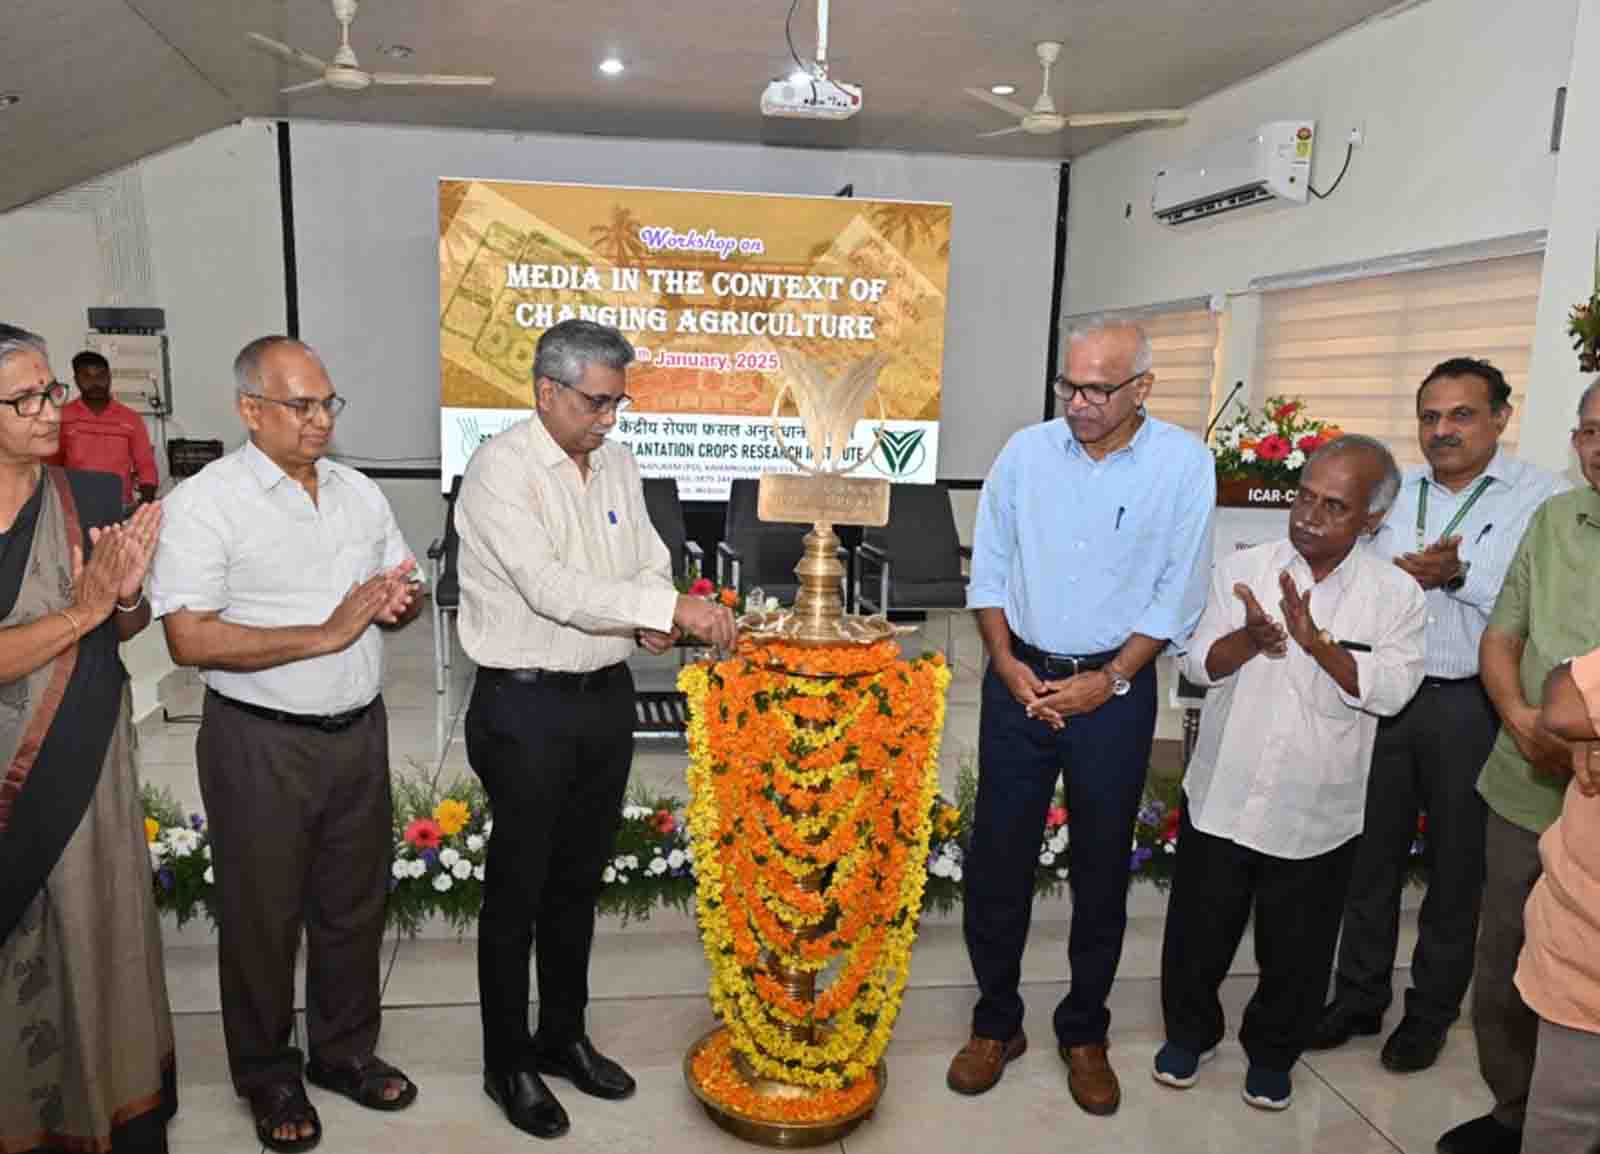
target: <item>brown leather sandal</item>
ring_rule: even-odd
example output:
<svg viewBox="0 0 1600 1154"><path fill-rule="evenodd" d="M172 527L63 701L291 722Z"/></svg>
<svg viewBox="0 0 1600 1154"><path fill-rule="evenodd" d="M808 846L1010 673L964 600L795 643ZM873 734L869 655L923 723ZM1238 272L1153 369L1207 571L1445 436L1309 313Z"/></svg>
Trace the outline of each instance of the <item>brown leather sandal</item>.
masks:
<svg viewBox="0 0 1600 1154"><path fill-rule="evenodd" d="M331 1063L324 1063L314 1059L307 1062L306 1078L319 1087L340 1094L365 1107L381 1111L398 1111L410 1105L417 1097L417 1085L400 1070L374 1055ZM405 1084L399 1095L391 1100L383 1095L389 1081L399 1081Z"/></svg>
<svg viewBox="0 0 1600 1154"><path fill-rule="evenodd" d="M275 1082L253 1089L248 1094L258 1138L266 1149L285 1154L308 1151L318 1145L323 1134L319 1116L307 1097L303 1086L298 1079ZM281 1127L292 1126L297 1130L308 1122L315 1130L310 1136L287 1139L276 1137L274 1131Z"/></svg>

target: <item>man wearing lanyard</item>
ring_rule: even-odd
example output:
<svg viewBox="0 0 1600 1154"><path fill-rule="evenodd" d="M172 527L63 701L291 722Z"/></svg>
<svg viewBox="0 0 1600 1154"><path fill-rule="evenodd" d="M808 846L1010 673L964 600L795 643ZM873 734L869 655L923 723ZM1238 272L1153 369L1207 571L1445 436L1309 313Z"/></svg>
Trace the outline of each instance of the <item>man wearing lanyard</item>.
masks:
<svg viewBox="0 0 1600 1154"><path fill-rule="evenodd" d="M1478 646L1510 561L1529 519L1541 502L1569 487L1562 477L1512 458L1497 445L1511 415L1510 388L1501 372L1487 361L1456 357L1433 368L1417 393L1418 440L1428 465L1407 470L1399 497L1373 545L1414 578L1425 592L1427 607L1425 675L1421 689L1403 712L1380 721L1368 784L1365 824L1347 897L1335 992L1313 1037L1313 1049L1337 1048L1355 1035L1377 1034L1391 999L1401 893L1411 846L1425 813L1430 870L1402 1019L1381 1050L1381 1063L1394 1072L1420 1071L1434 1064L1472 976L1485 864L1485 812L1476 781L1499 730L1499 719L1478 675Z"/></svg>
<svg viewBox="0 0 1600 1154"><path fill-rule="evenodd" d="M1111 1114L1120 1104L1120 1088L1105 1052L1110 1018L1106 1005L1119 961L1125 927L1130 839L1147 772L1156 715L1155 658L1171 640L1188 637L1204 608L1209 575L1215 484L1212 456L1192 434L1146 415L1142 406L1153 385L1150 343L1141 330L1127 323L1091 322L1069 334L1065 372L1053 382L1066 418L1025 428L1009 440L985 481L977 520L969 606L974 609L990 660L982 688L979 784L973 838L966 869L965 937L980 991L970 1040L952 1060L946 1082L959 1093L979 1094L996 1085L1006 1064L1026 1051L1019 983L1040 843L1058 777L1065 774L1071 855L1071 990L1054 1011L1054 1028L1074 1100L1090 1114Z"/></svg>

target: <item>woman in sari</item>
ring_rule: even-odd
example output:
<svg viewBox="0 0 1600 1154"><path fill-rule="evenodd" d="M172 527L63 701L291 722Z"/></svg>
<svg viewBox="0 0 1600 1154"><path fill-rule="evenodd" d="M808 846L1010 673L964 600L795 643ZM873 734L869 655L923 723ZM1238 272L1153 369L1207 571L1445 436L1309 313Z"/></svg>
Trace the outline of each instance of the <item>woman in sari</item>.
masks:
<svg viewBox="0 0 1600 1154"><path fill-rule="evenodd" d="M0 323L0 1151L17 1152L97 1151L118 1154L167 1150L166 1125L177 1107L173 1038L132 748L129 694L117 647L150 621L142 585L160 523L159 505L145 506L123 524L120 479L108 474L70 472L42 464L57 450L65 387L53 379L41 338Z"/></svg>

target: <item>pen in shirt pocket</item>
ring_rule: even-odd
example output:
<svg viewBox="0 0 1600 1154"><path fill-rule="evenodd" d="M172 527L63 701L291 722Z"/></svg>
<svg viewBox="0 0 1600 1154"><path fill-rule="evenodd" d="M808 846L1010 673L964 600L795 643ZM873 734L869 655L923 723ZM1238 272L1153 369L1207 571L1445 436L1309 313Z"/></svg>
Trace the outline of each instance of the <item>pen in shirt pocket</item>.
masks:
<svg viewBox="0 0 1600 1154"><path fill-rule="evenodd" d="M1493 527L1492 523L1486 523L1474 539L1474 545L1480 544L1486 535L1491 531Z"/></svg>
<svg viewBox="0 0 1600 1154"><path fill-rule="evenodd" d="M1119 532L1123 517L1126 511L1125 506L1119 506L1117 512L1114 530Z"/></svg>

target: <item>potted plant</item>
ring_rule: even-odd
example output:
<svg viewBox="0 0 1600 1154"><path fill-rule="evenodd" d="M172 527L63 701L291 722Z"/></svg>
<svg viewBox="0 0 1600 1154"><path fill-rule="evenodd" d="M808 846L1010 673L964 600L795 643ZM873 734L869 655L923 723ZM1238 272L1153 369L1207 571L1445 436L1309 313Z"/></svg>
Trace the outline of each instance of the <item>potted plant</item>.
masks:
<svg viewBox="0 0 1600 1154"><path fill-rule="evenodd" d="M1568 333L1573 339L1573 346L1578 354L1580 371L1586 373L1600 371L1600 234L1597 234L1595 252L1592 291L1588 300L1574 306L1569 316Z"/></svg>
<svg viewBox="0 0 1600 1154"><path fill-rule="evenodd" d="M1211 448L1217 469L1218 505L1228 507L1286 508L1294 499L1300 472L1308 457L1327 441L1342 435L1342 429L1308 417L1301 398L1269 397L1260 415L1246 409L1214 431Z"/></svg>

